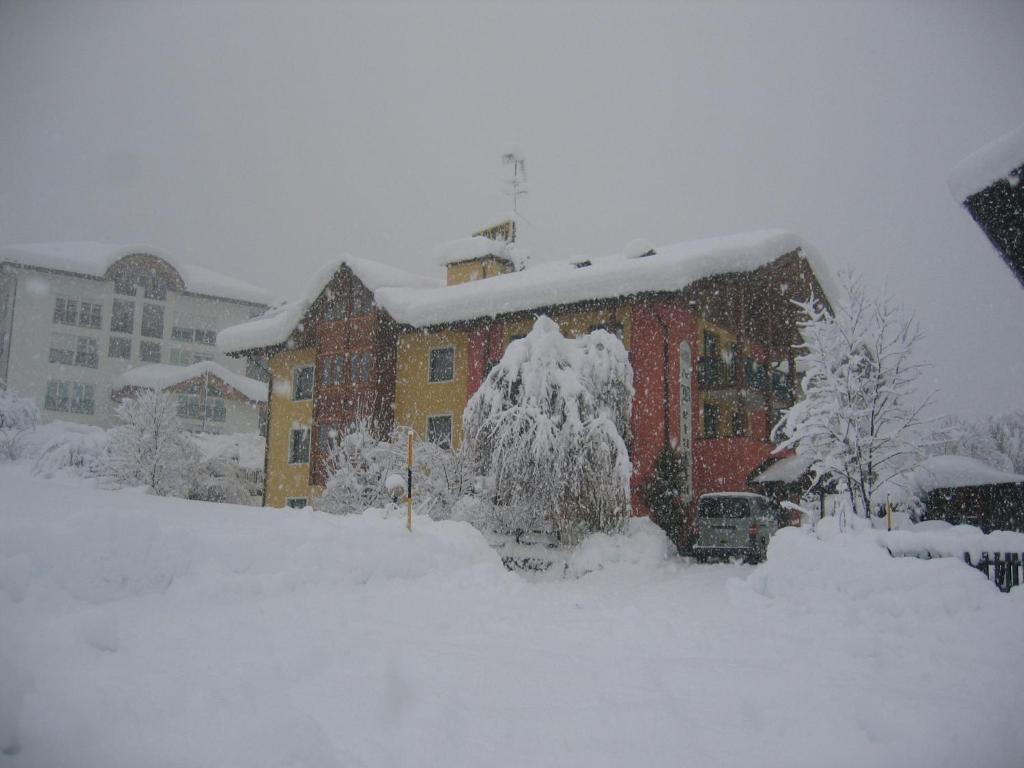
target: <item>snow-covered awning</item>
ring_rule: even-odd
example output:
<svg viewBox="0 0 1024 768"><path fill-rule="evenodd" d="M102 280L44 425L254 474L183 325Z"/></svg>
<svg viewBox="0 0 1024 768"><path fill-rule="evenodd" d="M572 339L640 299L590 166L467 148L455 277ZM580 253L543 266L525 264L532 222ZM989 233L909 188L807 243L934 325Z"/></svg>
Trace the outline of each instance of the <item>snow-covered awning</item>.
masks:
<svg viewBox="0 0 1024 768"><path fill-rule="evenodd" d="M152 364L130 369L113 380L112 387L115 391L127 387L157 390L163 390L208 374L237 391L247 399L254 402L267 402L268 388L267 383L252 379L232 371L213 361L201 361L188 366L180 366L164 364Z"/></svg>
<svg viewBox="0 0 1024 768"><path fill-rule="evenodd" d="M221 274L203 267L181 263L164 252L147 245L124 245L94 242L59 242L8 245L0 248L0 263L6 263L101 278L105 276L110 267L123 258L135 255L152 256L165 262L180 275L186 291L194 294L258 304L268 304L273 297L268 291L233 277Z"/></svg>
<svg viewBox="0 0 1024 768"><path fill-rule="evenodd" d="M972 195L991 185L995 181L1007 177L1010 173L1024 164L1024 124L974 152L955 166L948 178L949 189L958 202L962 202Z"/></svg>
<svg viewBox="0 0 1024 768"><path fill-rule="evenodd" d="M772 483L784 483L788 484L798 482L809 470L813 459L809 456L795 455L781 458L751 480L751 484Z"/></svg>

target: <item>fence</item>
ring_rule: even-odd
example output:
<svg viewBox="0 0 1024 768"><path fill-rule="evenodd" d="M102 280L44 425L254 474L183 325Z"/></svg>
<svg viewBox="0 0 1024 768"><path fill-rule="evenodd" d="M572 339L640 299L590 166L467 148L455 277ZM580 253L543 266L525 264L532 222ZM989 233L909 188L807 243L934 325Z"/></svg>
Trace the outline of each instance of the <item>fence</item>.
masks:
<svg viewBox="0 0 1024 768"><path fill-rule="evenodd" d="M972 557L971 552L963 552L962 558L967 565L980 571L1004 593L1009 592L1012 588L1020 585L1024 574L1024 553L1005 553L981 551L979 556ZM920 559L929 559L957 556L944 548L935 549L912 547L908 548L890 546L886 547L892 557L914 557Z"/></svg>
<svg viewBox="0 0 1024 768"><path fill-rule="evenodd" d="M1003 592L1009 592L1011 588L1021 584L1022 570L1024 566L1024 554L1018 553L994 553L982 552L980 557L973 563L970 553L964 553L964 561L970 566L979 570Z"/></svg>

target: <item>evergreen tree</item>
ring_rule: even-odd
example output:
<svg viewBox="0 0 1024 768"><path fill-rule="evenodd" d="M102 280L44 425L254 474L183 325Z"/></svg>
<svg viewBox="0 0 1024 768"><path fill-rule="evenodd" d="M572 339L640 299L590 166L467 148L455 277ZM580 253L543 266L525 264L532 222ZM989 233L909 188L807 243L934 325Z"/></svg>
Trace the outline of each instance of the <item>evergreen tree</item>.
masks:
<svg viewBox="0 0 1024 768"><path fill-rule="evenodd" d="M679 451L667 444L657 456L653 470L641 490L642 498L650 511L653 521L663 529L672 541L678 545L683 543L687 535L687 523L686 506L682 495L686 470L683 458Z"/></svg>

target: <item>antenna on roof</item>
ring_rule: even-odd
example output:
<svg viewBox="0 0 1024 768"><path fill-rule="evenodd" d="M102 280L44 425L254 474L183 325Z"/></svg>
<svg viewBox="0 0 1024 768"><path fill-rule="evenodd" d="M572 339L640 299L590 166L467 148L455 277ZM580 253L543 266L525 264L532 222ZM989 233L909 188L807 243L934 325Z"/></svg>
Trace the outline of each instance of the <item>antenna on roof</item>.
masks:
<svg viewBox="0 0 1024 768"><path fill-rule="evenodd" d="M513 165L513 174L511 179L506 180L506 184L510 187L513 200L513 211L518 217L518 197L527 193L526 183L525 157L519 146L508 146L502 154L502 164Z"/></svg>

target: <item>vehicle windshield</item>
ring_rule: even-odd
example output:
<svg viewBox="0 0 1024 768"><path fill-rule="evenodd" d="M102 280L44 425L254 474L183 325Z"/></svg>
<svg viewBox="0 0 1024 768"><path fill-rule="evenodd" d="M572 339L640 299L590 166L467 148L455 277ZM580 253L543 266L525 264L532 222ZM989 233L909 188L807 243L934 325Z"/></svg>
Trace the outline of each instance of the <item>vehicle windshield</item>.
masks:
<svg viewBox="0 0 1024 768"><path fill-rule="evenodd" d="M752 504L750 498L722 496L724 497L705 497L700 500L698 512L699 517L706 518L741 518L749 516L752 512Z"/></svg>

